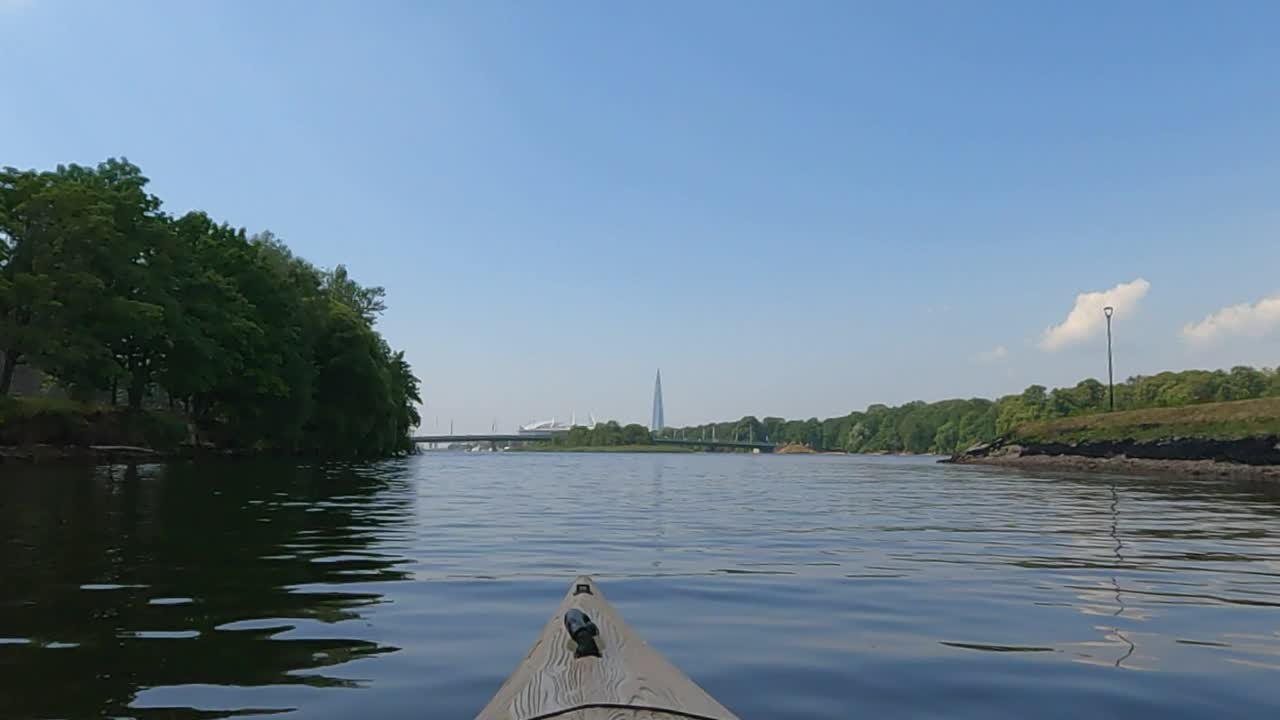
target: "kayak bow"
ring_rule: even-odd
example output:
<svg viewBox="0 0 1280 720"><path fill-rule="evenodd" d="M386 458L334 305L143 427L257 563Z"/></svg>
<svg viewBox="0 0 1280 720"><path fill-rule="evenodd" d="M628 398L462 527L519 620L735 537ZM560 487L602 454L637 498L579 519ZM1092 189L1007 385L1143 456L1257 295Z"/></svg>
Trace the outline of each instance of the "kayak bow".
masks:
<svg viewBox="0 0 1280 720"><path fill-rule="evenodd" d="M607 602L590 577L579 576L530 651L475 720L730 720L738 719L638 636Z"/></svg>

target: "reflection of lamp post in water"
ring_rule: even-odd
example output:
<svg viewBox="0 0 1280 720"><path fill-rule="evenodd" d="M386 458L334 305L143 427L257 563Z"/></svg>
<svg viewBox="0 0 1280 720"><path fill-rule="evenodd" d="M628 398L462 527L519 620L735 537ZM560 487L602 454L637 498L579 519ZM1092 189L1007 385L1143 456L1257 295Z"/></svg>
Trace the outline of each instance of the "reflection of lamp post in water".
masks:
<svg viewBox="0 0 1280 720"><path fill-rule="evenodd" d="M1119 508L1119 496L1114 482L1110 485L1111 497L1111 511L1112 515L1111 536L1115 543L1113 551L1115 559L1114 569L1118 571L1123 568L1125 561L1122 551L1124 547L1118 526ZM1124 634L1118 625L1113 627L1113 634L1127 646L1127 651L1115 661L1115 667L1120 668L1124 662L1130 658L1136 650L1136 644ZM1115 591L1116 611L1112 613L1113 617L1118 618L1123 616L1127 608L1122 596L1122 590L1115 573L1110 579Z"/></svg>
<svg viewBox="0 0 1280 720"><path fill-rule="evenodd" d="M1102 309L1106 317L1107 325L1107 342L1108 364L1109 409L1113 412L1115 408L1115 402L1113 376L1112 343L1112 334L1111 321L1114 310L1112 306L1107 306Z"/></svg>

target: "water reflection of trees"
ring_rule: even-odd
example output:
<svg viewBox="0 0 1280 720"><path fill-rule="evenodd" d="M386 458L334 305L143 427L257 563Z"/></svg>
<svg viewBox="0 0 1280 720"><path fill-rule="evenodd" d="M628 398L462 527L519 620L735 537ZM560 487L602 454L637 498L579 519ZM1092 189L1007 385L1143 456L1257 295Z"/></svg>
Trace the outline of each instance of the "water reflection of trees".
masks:
<svg viewBox="0 0 1280 720"><path fill-rule="evenodd" d="M6 467L0 490L0 618L0 666L0 717L168 716L209 716L196 710L128 708L140 688L188 684L334 686L352 682L320 671L325 667L397 649L358 637L360 623L350 623L350 632L325 631L322 637L306 637L308 626L360 618L364 607L381 601L376 583L407 578L397 567L404 560L384 548L388 539L407 531L414 511L412 488L392 463L374 468L307 468L278 463L243 462L161 467Z"/></svg>

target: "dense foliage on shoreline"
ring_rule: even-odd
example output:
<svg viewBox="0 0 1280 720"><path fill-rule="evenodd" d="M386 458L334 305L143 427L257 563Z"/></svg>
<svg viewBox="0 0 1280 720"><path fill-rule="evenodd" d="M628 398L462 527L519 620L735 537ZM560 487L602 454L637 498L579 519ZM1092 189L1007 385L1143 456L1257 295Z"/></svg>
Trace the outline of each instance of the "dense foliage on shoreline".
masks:
<svg viewBox="0 0 1280 720"><path fill-rule="evenodd" d="M341 456L375 456L410 450L409 429L417 423L418 383L402 353L394 352L373 327L384 306L382 288L357 285L342 266L324 271L297 257L271 233L252 235L195 211L176 217L166 214L137 165L113 158L94 167L60 166L52 171L2 169L0 181L0 397L8 395L15 370L22 363L38 369L76 401L141 409L145 406L167 407L180 413L207 438L225 447L283 450Z"/></svg>
<svg viewBox="0 0 1280 720"><path fill-rule="evenodd" d="M62 399L35 397L0 397L0 448L19 446L51 446L50 456L59 457L58 449L92 446L125 446L146 448L161 452L174 452L187 439L188 431L186 420L178 413L153 410L131 410L125 407L83 403Z"/></svg>
<svg viewBox="0 0 1280 720"><path fill-rule="evenodd" d="M1020 394L1006 396L998 400L958 399L932 403L914 402L895 407L874 405L846 416L824 419L790 420L774 417L759 419L749 416L736 421L668 430L688 438L709 437L765 440L779 444L798 443L816 449L855 452L902 452L951 454L979 442L988 441L1030 422L1105 412L1108 408L1107 385L1091 378L1071 387L1051 390L1035 384ZM1115 386L1116 410L1169 407L1265 397L1280 397L1280 372L1239 366L1227 371L1191 370L1131 378Z"/></svg>
<svg viewBox="0 0 1280 720"><path fill-rule="evenodd" d="M550 445L555 448L607 447L620 446L635 446L652 444L651 434L647 428L638 424L621 425L615 421L598 423L593 427L578 426L557 435L551 440Z"/></svg>

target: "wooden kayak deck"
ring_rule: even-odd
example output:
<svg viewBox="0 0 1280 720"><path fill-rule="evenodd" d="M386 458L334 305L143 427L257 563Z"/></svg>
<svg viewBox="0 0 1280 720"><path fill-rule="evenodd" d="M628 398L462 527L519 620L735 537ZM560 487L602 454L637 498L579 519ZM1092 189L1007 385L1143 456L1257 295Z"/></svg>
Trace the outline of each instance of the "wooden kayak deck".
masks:
<svg viewBox="0 0 1280 720"><path fill-rule="evenodd" d="M553 716L555 720L688 720L690 716L659 711L618 708L591 708L593 709L575 710Z"/></svg>
<svg viewBox="0 0 1280 720"><path fill-rule="evenodd" d="M475 720L699 720L738 720L734 715L641 639L606 601L591 577L578 577L530 651ZM586 614L598 629L599 656L574 657L576 645L564 626L565 613L576 608Z"/></svg>

